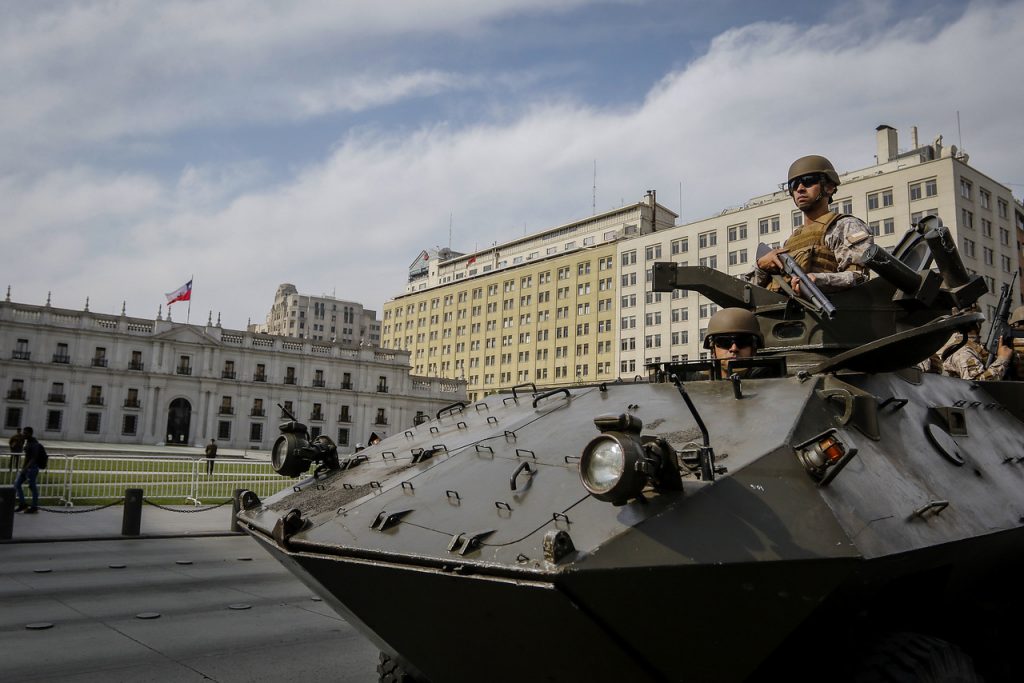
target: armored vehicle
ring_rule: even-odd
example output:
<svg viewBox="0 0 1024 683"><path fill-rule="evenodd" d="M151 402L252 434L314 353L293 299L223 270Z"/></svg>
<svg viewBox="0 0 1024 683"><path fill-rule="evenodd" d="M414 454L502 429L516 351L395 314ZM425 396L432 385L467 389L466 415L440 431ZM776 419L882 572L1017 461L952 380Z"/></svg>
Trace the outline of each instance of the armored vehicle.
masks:
<svg viewBox="0 0 1024 683"><path fill-rule="evenodd" d="M932 217L911 230L892 252L875 248L864 261L878 276L832 296L834 314L784 291L774 293L710 269L659 263L654 270L655 291L696 290L718 305L754 311L766 344L748 364L766 368L757 379L725 374L715 361L654 365L647 376L546 390L528 384L473 404L458 403L358 454L341 458L325 436L310 444L301 425L287 422L273 453L278 469L293 476L318 463L314 473L266 500L244 492L239 516L251 535L381 649L380 680L477 681L889 680L963 680L1011 678L1016 656L1005 623L1015 619L1024 535L1024 396L1019 382L970 382L914 368L981 315L966 310L987 288L964 268L947 229Z"/></svg>

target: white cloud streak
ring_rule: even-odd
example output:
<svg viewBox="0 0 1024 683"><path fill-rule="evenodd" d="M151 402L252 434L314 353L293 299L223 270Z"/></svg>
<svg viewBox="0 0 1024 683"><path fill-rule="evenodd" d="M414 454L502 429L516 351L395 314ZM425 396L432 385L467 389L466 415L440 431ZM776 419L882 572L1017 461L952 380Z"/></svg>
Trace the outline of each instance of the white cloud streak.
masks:
<svg viewBox="0 0 1024 683"><path fill-rule="evenodd" d="M698 219L772 189L794 157L813 152L829 155L842 171L871 164L876 124L900 127L906 147L910 125L919 125L923 141L941 132L954 143L956 111L962 113L965 145L977 167L1003 182L1024 182L1016 155L1023 137L1019 123L1024 97L1014 85L1016 64L1024 63L1024 6L978 3L951 26L934 27L921 20L869 29L858 15L811 29L816 40L806 41L807 28L761 22L717 36L705 55L661 80L641 103L611 111L565 101L539 101L516 120L457 128L438 122L405 134L381 128L354 131L313 166L301 169L279 186L253 190L265 170L257 166L188 169L172 184L140 174L116 175L84 167L32 176L11 176L0 182L1 245L32 256L7 268L16 300L40 302L52 288L55 305L78 307L89 293L93 310L119 311L124 298L131 314L153 316L163 294L196 274L193 321L204 321L207 309L223 312L225 325L239 327L266 314L277 284L288 281L309 292L331 292L375 306L403 290L406 266L421 248L447 243L449 213L454 213L454 248L466 250L572 220L590 214L592 161L598 159L598 210L638 200L646 188L658 188L661 202L675 209L678 183L683 181L684 219ZM332 106L330 94L302 103L309 110ZM443 74L434 86L420 86L415 73L403 88L450 86Z"/></svg>

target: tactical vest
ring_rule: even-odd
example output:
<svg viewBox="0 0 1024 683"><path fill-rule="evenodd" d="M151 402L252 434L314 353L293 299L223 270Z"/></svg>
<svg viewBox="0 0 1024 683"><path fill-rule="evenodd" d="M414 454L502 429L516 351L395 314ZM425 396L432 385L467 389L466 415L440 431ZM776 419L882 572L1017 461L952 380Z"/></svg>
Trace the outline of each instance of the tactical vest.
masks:
<svg viewBox="0 0 1024 683"><path fill-rule="evenodd" d="M838 272L838 262L833 252L825 243L825 235L830 227L840 218L846 215L830 212L819 219L813 220L796 229L785 243L784 247L797 264L807 273ZM781 291L777 282L774 278L767 288L772 291Z"/></svg>

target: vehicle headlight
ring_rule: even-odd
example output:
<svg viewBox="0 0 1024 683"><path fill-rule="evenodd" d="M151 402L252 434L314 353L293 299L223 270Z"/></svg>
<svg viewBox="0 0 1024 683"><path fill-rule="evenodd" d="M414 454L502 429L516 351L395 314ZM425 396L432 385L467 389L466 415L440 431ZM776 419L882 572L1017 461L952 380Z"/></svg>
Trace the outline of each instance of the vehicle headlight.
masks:
<svg viewBox="0 0 1024 683"><path fill-rule="evenodd" d="M639 495L648 480L644 473L638 472L637 463L643 460L643 450L639 442L629 435L618 433L605 433L593 439L585 448L580 461L580 475L583 486L597 499L619 505Z"/></svg>

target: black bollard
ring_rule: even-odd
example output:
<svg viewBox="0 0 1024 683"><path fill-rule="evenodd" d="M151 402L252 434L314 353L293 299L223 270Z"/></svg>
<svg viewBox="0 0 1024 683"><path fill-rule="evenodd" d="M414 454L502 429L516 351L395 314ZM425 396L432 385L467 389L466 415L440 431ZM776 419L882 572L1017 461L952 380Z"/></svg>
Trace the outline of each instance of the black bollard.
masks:
<svg viewBox="0 0 1024 683"><path fill-rule="evenodd" d="M12 539L13 534L16 494L15 488L12 486L7 487L0 487L0 540L8 540Z"/></svg>
<svg viewBox="0 0 1024 683"><path fill-rule="evenodd" d="M143 489L139 488L127 488L125 492L123 513L122 532L122 536L139 536L140 532L143 500Z"/></svg>
<svg viewBox="0 0 1024 683"><path fill-rule="evenodd" d="M247 489L237 488L233 491L232 508L232 513L230 522L229 531L234 532L241 532L242 530L237 521L237 516L241 509L241 495Z"/></svg>

